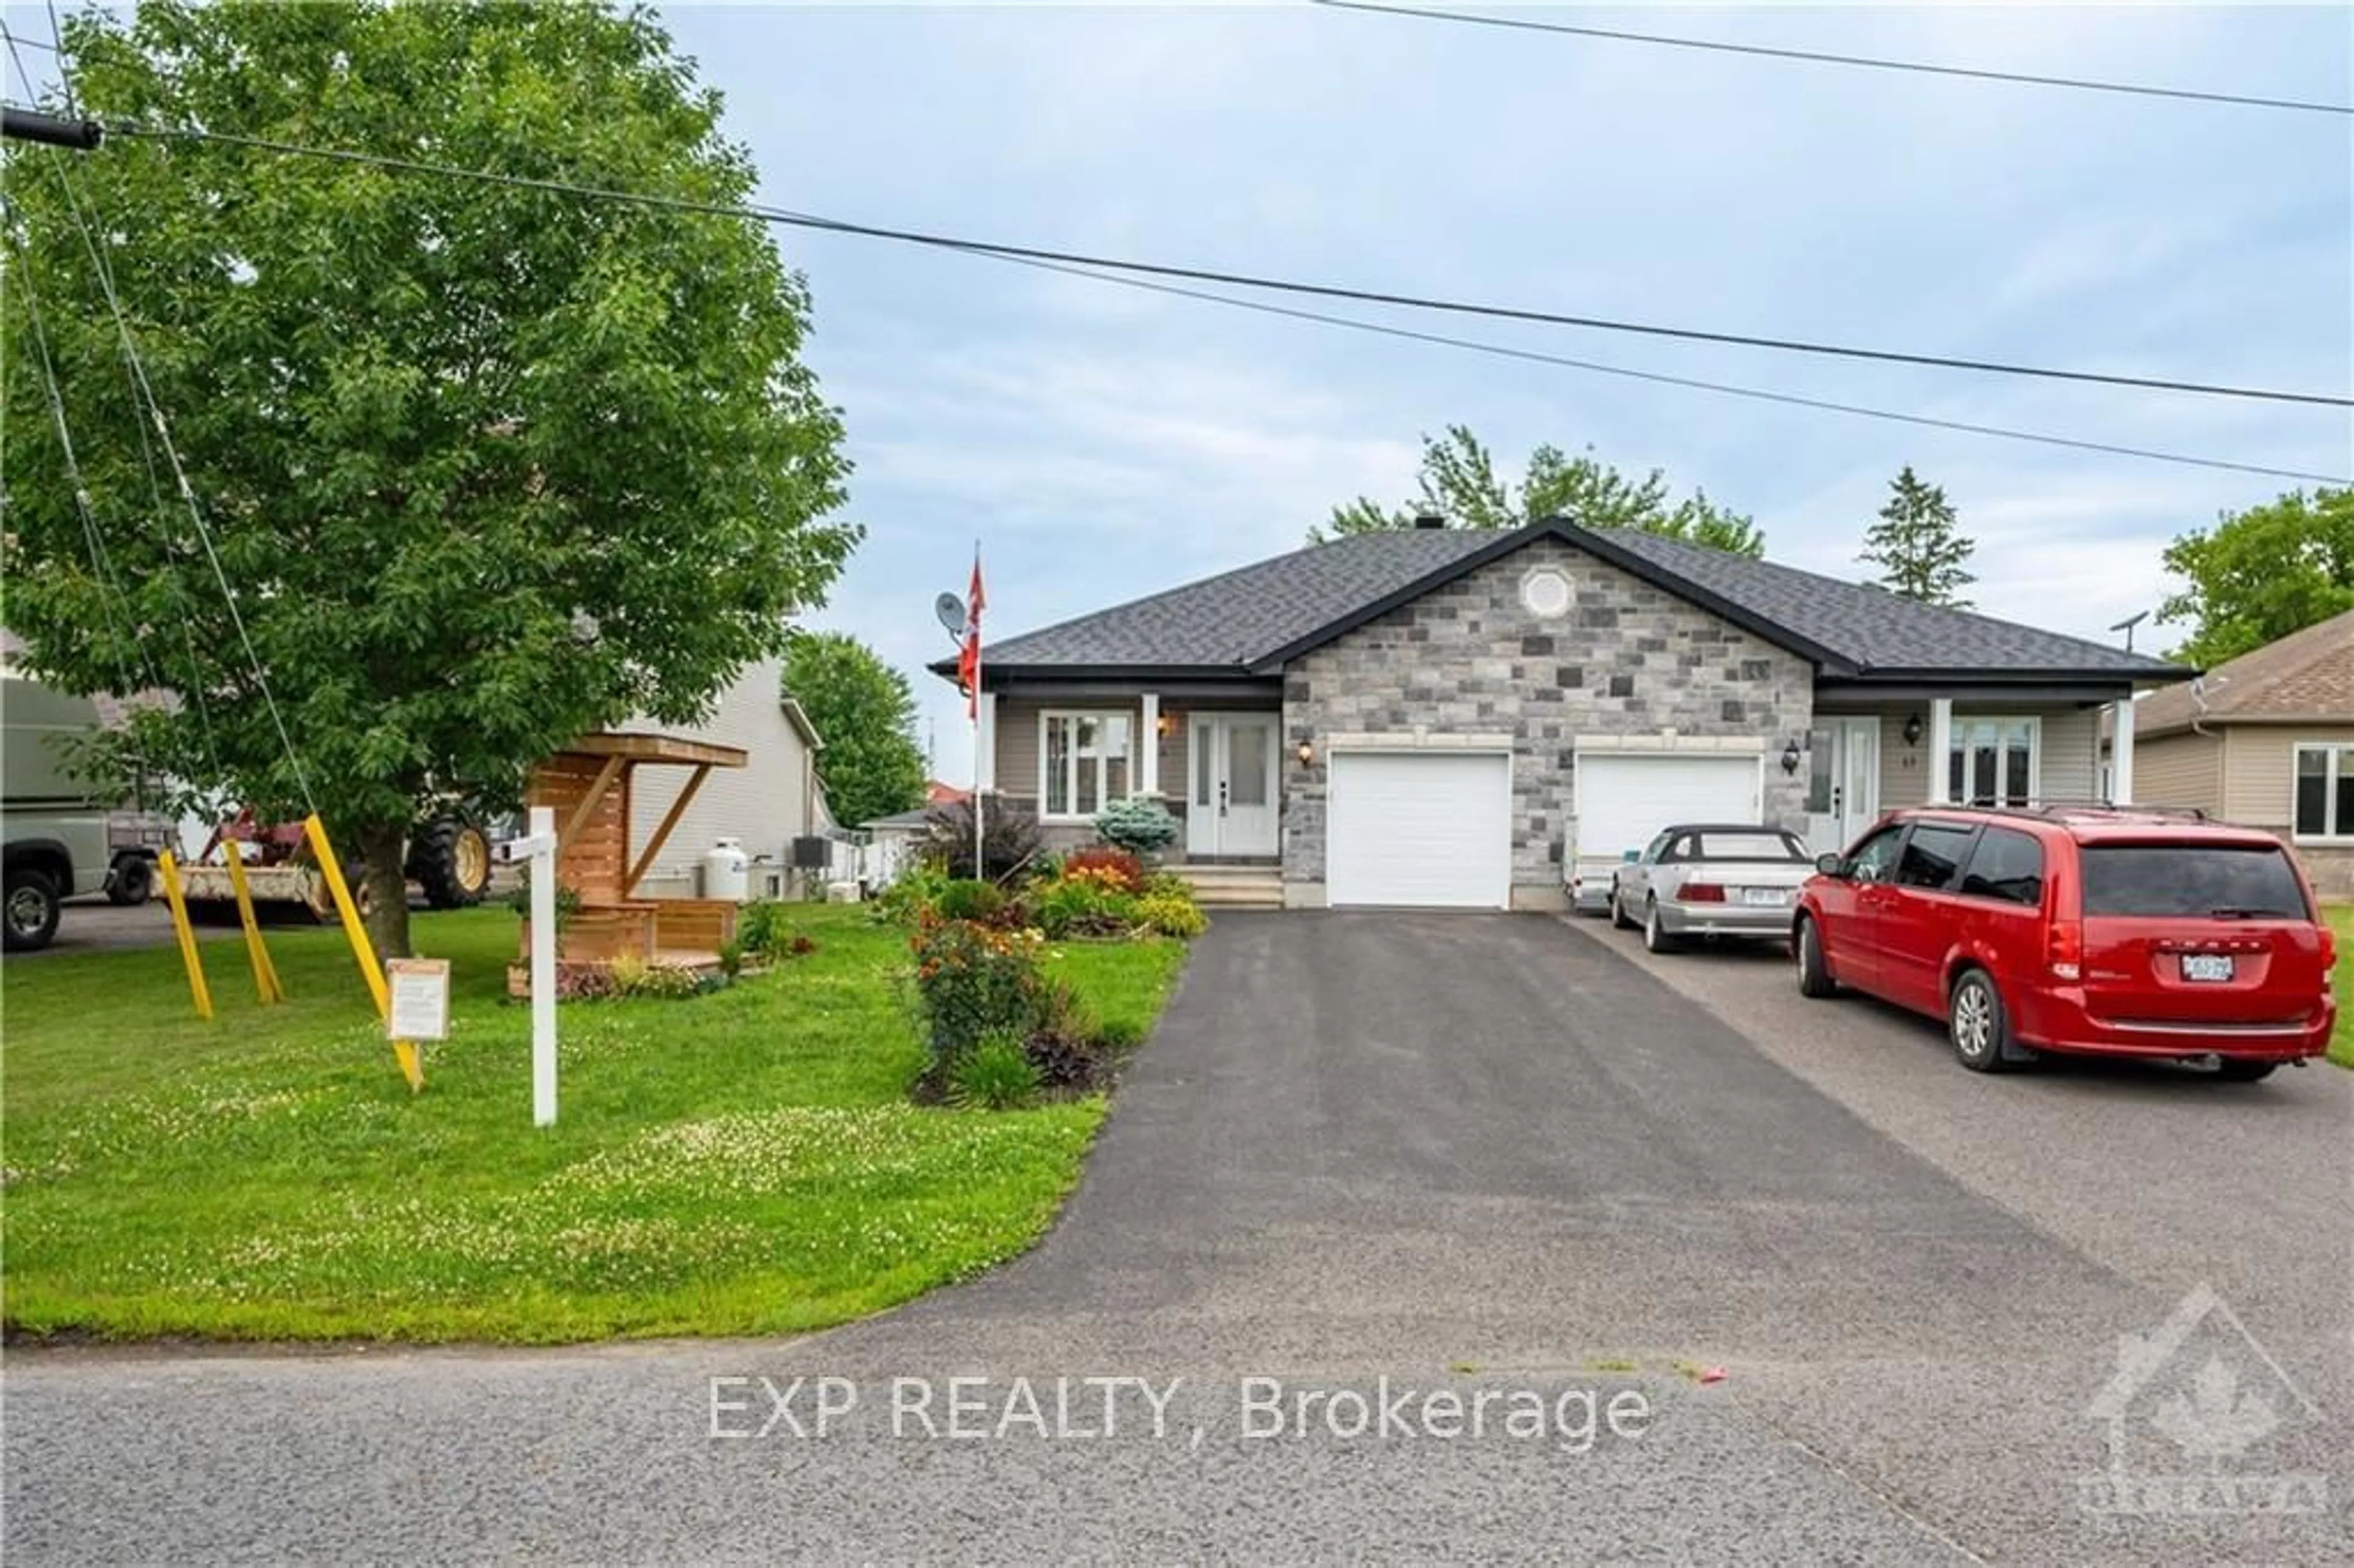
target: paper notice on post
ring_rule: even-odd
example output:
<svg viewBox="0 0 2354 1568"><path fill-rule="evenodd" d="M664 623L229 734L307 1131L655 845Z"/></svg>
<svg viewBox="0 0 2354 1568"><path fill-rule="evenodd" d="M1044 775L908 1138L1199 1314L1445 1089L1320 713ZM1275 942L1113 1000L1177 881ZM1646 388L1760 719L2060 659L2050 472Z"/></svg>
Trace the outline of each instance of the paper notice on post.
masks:
<svg viewBox="0 0 2354 1568"><path fill-rule="evenodd" d="M389 998L387 1033L391 1039L415 1041L447 1039L449 1020L450 967L447 960L418 959L393 959L385 965Z"/></svg>

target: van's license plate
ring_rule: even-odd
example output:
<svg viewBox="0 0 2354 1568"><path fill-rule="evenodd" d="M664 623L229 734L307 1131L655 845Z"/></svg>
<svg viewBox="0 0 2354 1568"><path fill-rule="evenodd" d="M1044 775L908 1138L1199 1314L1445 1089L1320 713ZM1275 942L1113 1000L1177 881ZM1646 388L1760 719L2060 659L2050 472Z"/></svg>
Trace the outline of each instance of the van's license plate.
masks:
<svg viewBox="0 0 2354 1568"><path fill-rule="evenodd" d="M2184 954L2180 959L2182 979L2188 982L2229 982L2234 978L2235 965L2233 958L2228 955Z"/></svg>

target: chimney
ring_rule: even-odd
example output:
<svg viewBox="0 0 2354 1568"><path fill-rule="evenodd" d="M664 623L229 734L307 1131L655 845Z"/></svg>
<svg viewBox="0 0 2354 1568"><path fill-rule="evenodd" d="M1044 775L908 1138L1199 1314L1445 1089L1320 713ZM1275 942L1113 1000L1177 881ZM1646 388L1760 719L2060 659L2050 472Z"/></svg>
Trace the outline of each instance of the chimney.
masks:
<svg viewBox="0 0 2354 1568"><path fill-rule="evenodd" d="M1417 530L1443 530L1447 525L1444 516L1434 512L1423 512L1417 514L1414 520L1414 528Z"/></svg>

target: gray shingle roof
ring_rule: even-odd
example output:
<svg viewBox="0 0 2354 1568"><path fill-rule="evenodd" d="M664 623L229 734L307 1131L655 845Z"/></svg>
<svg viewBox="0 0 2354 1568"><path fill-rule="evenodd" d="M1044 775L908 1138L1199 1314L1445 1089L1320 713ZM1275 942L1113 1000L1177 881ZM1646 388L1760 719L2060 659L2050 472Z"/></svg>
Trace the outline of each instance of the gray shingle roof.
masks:
<svg viewBox="0 0 2354 1568"><path fill-rule="evenodd" d="M983 652L991 667L1071 665L1213 666L1228 671L1248 667L1278 650L1494 542L1495 535L1458 530L1406 530L1360 535L1305 548L991 645Z"/></svg>
<svg viewBox="0 0 2354 1568"><path fill-rule="evenodd" d="M2058 672L2108 674L2174 675L2182 672L2162 660L1971 612L1925 604L1888 590L1632 530L1601 530L1600 537L1679 577L1831 652L1860 672L1903 670L1943 672Z"/></svg>
<svg viewBox="0 0 2354 1568"><path fill-rule="evenodd" d="M991 669L1187 668L1227 673L1251 672L1281 652L1341 631L1384 601L1511 544L1496 533L1469 530L1407 530L1354 536L1309 547L993 644L985 651ZM2156 659L1968 612L1925 605L1875 588L1630 530L1585 530L1553 523L1521 531L1519 540L1552 530L1674 590L1713 599L1758 631L1851 672L2178 675L2184 673Z"/></svg>

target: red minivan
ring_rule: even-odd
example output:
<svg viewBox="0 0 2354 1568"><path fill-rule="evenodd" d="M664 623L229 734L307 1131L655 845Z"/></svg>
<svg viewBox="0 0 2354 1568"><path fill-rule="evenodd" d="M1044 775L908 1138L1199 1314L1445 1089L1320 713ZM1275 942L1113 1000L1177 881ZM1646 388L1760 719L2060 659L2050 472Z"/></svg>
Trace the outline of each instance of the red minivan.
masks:
<svg viewBox="0 0 2354 1568"><path fill-rule="evenodd" d="M2327 1049L2337 1008L2330 988L2336 945L2299 868L2275 836L2147 809L2064 807L2033 809L1930 807L1892 812L1843 855L1825 854L1800 894L1791 939L1802 993L1827 998L1843 985L1946 1021L1959 1061L1973 1071L1999 1071L2047 1051L2215 1061L2221 1077L2249 1082Z"/></svg>

